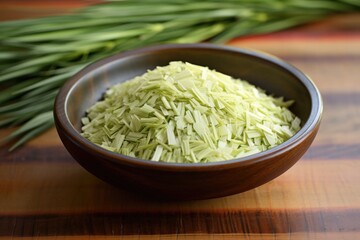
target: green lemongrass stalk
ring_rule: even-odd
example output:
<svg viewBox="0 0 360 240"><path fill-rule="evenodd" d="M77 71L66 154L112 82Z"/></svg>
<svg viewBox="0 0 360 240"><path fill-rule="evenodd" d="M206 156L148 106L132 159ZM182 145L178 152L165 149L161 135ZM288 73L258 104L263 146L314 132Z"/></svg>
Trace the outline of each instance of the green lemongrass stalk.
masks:
<svg viewBox="0 0 360 240"><path fill-rule="evenodd" d="M258 0L225 0L221 1L209 0L200 1L184 0L161 1L157 0L109 0L104 3L90 6L76 13L50 17L4 22L0 24L0 127L20 125L20 128L8 136L5 141L19 139L11 149L19 146L52 126L53 122L51 113L55 96L64 81L88 64L106 56L135 48L164 43L193 43L206 41L218 43L223 43L237 36L268 33L288 28L319 19L334 13L356 11L360 9L360 1L352 0L276 0L272 1Z"/></svg>

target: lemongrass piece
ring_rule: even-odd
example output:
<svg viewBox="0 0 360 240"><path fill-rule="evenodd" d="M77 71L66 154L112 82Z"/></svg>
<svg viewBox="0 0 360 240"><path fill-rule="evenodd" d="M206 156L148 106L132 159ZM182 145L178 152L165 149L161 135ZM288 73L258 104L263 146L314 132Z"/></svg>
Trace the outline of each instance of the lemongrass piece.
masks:
<svg viewBox="0 0 360 240"><path fill-rule="evenodd" d="M301 121L287 107L294 101L286 101L282 98L277 98L267 95L264 90L256 87L245 81L233 78L205 67L183 62L171 62L166 66L159 67L133 79L111 87L106 93L104 99L89 108L87 116L83 120L82 135L90 141L111 151L143 159L164 162L189 163L202 163L232 159L251 155L269 149L282 143L295 134L300 128Z"/></svg>

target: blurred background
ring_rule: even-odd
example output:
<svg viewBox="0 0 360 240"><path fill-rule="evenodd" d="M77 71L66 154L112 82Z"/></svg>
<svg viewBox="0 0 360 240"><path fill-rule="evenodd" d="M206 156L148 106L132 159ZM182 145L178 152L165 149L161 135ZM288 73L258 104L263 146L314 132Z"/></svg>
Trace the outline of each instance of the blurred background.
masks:
<svg viewBox="0 0 360 240"><path fill-rule="evenodd" d="M100 0L64 0L60 1L54 0L31 0L33 1L25 0L14 0L10 1L0 1L0 21L10 20L23 19L27 18L42 17L52 15L57 15L71 12L79 8L87 6L93 4L101 2Z"/></svg>

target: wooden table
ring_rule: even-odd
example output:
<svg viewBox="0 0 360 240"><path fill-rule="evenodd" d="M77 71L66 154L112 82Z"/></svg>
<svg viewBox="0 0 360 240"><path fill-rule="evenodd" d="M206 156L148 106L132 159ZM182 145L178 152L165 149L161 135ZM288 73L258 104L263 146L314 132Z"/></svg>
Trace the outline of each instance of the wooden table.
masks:
<svg viewBox="0 0 360 240"><path fill-rule="evenodd" d="M320 132L309 150L297 164L281 176L270 182L247 192L227 197L202 201L180 202L157 201L140 197L108 185L87 172L75 162L62 145L54 128L50 130L14 153L8 153L4 147L0 149L0 239L28 238L45 239L117 239L121 237L125 239L360 239L360 64L360 14L352 14L341 16L334 16L318 23L295 29L264 36L241 38L231 41L229 45L259 49L275 55L291 63L309 75L320 89L324 100L324 113ZM3 19L19 18L25 10L25 17L57 13L71 7L74 1L63 1L60 8L54 10L54 1L38 1L37 7L30 11L25 0L12 3L0 3ZM0 130L0 139L10 131ZM81 6L83 1L75 1ZM42 13L33 10L42 9Z"/></svg>

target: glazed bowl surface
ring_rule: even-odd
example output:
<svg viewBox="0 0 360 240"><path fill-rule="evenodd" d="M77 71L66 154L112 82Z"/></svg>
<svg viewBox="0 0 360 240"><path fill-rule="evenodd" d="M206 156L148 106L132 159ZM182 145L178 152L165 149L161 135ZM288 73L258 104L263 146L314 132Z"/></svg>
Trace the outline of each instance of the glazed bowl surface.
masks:
<svg viewBox="0 0 360 240"><path fill-rule="evenodd" d="M121 53L98 61L86 67L66 82L60 90L55 102L54 118L58 133L65 147L78 162L92 174L109 183L150 197L181 200L203 199L226 196L242 192L259 186L279 176L295 164L308 149L316 135L320 124L323 106L320 93L312 81L303 73L291 65L275 57L257 51L209 44L180 44L155 46ZM208 67L222 73L245 80L265 90L268 94L296 101L289 109L302 120L302 127L293 137L281 144L266 151L241 158L213 163L200 163L186 164L155 162L131 157L108 151L90 142L81 136L81 118L85 116L87 109L101 99L106 90L111 86L131 79L159 66L167 65L172 61L182 61Z"/></svg>

